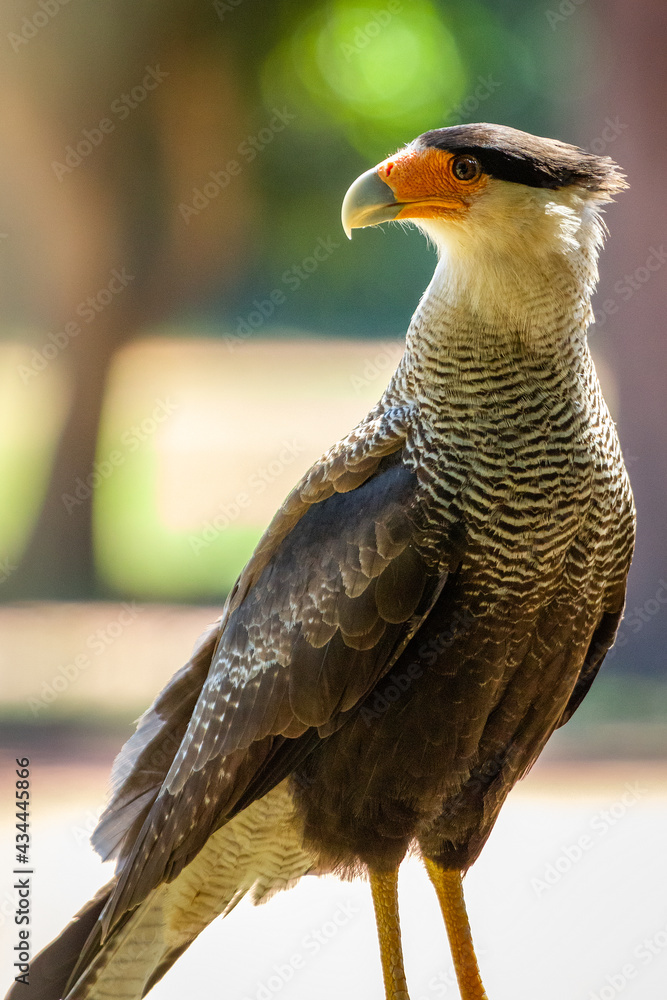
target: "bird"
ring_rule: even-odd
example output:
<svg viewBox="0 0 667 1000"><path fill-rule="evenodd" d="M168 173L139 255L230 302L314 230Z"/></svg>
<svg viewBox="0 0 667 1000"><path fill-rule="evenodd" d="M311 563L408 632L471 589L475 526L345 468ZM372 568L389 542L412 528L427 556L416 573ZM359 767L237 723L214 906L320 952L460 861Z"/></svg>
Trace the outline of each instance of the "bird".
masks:
<svg viewBox="0 0 667 1000"><path fill-rule="evenodd" d="M142 718L113 766L111 797L91 840L102 859L116 861L115 875L31 963L30 986L12 985L8 1000L132 1000L145 996L203 929L247 895L257 903L309 874L367 878L373 899L386 999L409 1000L402 955L397 887L398 869L409 851L421 857L440 904L462 1000L486 1000L463 896L462 879L482 851L508 794L585 697L614 639L622 616L635 532L635 509L614 423L606 406L586 340L604 230L601 208L628 185L611 158L502 125L479 123L438 128L425 132L355 180L343 198L342 219L345 232L393 221L414 223L438 251L435 272L408 326L403 357L376 406L310 468L281 505L227 598L223 612Z"/></svg>

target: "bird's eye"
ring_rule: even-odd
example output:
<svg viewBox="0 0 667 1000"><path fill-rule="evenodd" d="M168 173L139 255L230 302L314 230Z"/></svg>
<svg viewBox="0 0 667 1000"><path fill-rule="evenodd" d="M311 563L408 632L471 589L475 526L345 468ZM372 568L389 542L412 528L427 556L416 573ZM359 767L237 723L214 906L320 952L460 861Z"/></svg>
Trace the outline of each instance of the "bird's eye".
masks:
<svg viewBox="0 0 667 1000"><path fill-rule="evenodd" d="M462 181L471 181L476 179L481 172L481 166L478 160L474 157L470 155L461 155L454 158L452 162L452 171L455 177Z"/></svg>

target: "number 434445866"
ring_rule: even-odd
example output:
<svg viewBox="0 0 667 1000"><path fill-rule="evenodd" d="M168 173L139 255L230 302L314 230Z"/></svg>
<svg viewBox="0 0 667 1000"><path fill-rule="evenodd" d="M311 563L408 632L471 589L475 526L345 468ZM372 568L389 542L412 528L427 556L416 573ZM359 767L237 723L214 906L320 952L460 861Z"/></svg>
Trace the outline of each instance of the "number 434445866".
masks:
<svg viewBox="0 0 667 1000"><path fill-rule="evenodd" d="M30 782L29 759L25 757L15 759L18 766L16 772L17 776L16 785L16 832L16 861L21 864L29 863L28 853L30 840L29 835L29 826Z"/></svg>

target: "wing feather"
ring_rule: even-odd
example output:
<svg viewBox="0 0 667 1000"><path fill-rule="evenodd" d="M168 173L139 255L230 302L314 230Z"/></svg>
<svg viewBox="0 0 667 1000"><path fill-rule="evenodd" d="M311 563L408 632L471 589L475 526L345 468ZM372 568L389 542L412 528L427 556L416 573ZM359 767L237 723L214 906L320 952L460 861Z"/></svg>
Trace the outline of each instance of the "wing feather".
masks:
<svg viewBox="0 0 667 1000"><path fill-rule="evenodd" d="M419 482L401 461L407 413L403 407L376 417L325 456L290 495L228 598L207 673L174 758L140 830L132 829L133 841L118 873L118 884L103 916L105 933L157 885L174 877L235 810L250 803L249 788L262 789L262 794L288 774L302 755L337 728L346 713L359 704L406 646L442 589L447 574L441 565L428 564L419 552L422 533L416 503Z"/></svg>
<svg viewBox="0 0 667 1000"><path fill-rule="evenodd" d="M219 621L207 628L199 639L187 664L176 673L139 721L136 731L124 746L114 763L111 776L111 798L91 839L95 849L105 861L122 856L129 834L140 829L159 791L168 769L187 729L194 708L206 678L221 626Z"/></svg>
<svg viewBox="0 0 667 1000"><path fill-rule="evenodd" d="M557 728L561 727L568 722L582 702L589 690L598 672L607 653L613 644L623 613L623 603L620 607L613 611L605 611L592 637L585 660L569 700L558 723Z"/></svg>

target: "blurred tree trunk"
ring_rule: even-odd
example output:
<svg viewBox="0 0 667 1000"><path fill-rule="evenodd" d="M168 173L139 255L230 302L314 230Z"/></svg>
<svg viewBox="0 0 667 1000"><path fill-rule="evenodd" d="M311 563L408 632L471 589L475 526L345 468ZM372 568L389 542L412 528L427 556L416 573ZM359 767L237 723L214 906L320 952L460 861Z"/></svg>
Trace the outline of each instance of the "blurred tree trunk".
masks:
<svg viewBox="0 0 667 1000"><path fill-rule="evenodd" d="M7 580L4 597L15 598L55 597L61 599L87 598L96 593L98 588L95 571L92 521L94 490L85 489L94 467L100 418L109 369L116 351L133 336L137 326L130 307L121 308L120 302L113 315L97 317L94 333L84 331L69 343L69 370L72 388L69 408L56 450L46 492L27 547L17 568Z"/></svg>
<svg viewBox="0 0 667 1000"><path fill-rule="evenodd" d="M146 146L152 124L139 114L127 124L117 149L110 145L94 150L96 161L78 166L59 181L51 165L64 159L60 150L54 155L52 130L38 105L18 95L19 104L14 110L27 118L31 138L28 144L8 128L6 152L18 165L16 217L13 226L32 250L27 286L38 309L39 334L38 349L43 357L48 332L55 336L54 358L47 361L64 369L69 387L69 405L53 460L49 482L25 552L4 587L3 598L50 597L70 599L90 596L96 589L92 531L93 490L86 497L85 484L93 469L100 418L109 368L116 351L134 336L146 306L146 261L155 257L160 221L150 217L145 207L153 202L147 180L157 181L160 164L147 164ZM24 376L26 394L38 393L41 374L38 361ZM83 499L75 505L65 503L78 490ZM133 221L144 218L144 226L134 233ZM116 290L106 305L110 280ZM73 323L80 332L69 337Z"/></svg>
<svg viewBox="0 0 667 1000"><path fill-rule="evenodd" d="M93 551L93 491L85 498L85 484L93 470L106 382L116 352L148 324L157 324L175 309L228 286L242 276L251 243L250 177L237 177L231 197L219 199L186 226L178 205L192 200L192 187L208 181L208 171L225 165L245 135L245 109L234 65L219 34L219 23L211 5L203 4L195 14L188 0L169 0L161 5L122 3L123 11L93 5L59 11L58 25L47 25L42 35L17 44L14 60L5 59L0 71L4 102L0 111L0 173L4 188L3 223L14 233L19 264L17 310L39 329L38 347L76 321L80 329L50 362L64 370L70 390L68 411L54 455L50 478L31 536L19 565L3 584L2 599L90 597L99 591ZM81 305L107 288L114 272L125 276L114 281L114 297L88 321L81 318ZM8 38L32 15L34 6L25 0L18 10L0 12L0 22ZM84 143L79 164L71 153L67 170L66 149ZM26 382L26 393L39 391L39 371ZM64 502L78 488L83 500L75 505ZM127 114L113 112L128 93ZM106 132L99 127L103 118L113 124ZM149 70L151 88L141 90Z"/></svg>

